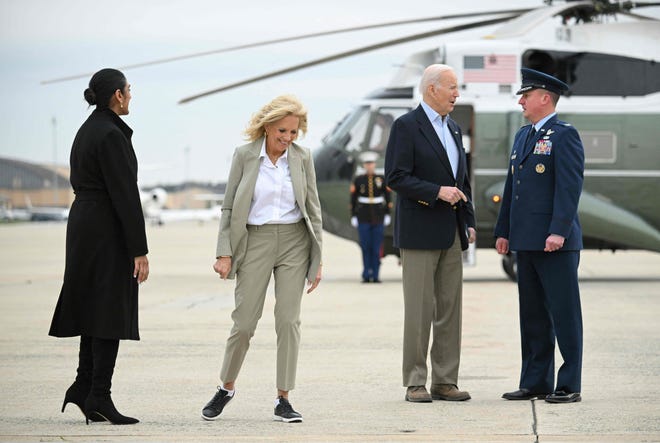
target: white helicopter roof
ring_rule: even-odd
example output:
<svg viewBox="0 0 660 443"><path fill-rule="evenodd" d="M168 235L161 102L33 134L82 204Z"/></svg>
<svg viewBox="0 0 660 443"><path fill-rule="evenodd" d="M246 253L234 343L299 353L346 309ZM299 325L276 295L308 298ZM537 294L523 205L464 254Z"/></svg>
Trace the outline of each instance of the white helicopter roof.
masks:
<svg viewBox="0 0 660 443"><path fill-rule="evenodd" d="M540 26L546 23L561 12L567 9L567 4L552 6L536 9L521 15L516 18L506 22L485 38L502 39L518 37L525 35L536 29ZM591 5L592 1L570 2L571 8L583 5Z"/></svg>

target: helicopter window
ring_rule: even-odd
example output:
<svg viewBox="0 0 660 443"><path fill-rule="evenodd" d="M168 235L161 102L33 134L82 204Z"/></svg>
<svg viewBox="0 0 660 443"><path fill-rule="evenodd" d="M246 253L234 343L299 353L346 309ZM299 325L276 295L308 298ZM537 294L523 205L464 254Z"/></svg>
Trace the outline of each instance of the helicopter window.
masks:
<svg viewBox="0 0 660 443"><path fill-rule="evenodd" d="M337 145L347 151L361 151L361 145L364 141L367 125L369 118L369 106L358 106L346 116L342 120L333 131L333 132L324 138L328 142Z"/></svg>
<svg viewBox="0 0 660 443"><path fill-rule="evenodd" d="M583 142L585 157L585 163L614 163L616 160L616 152L617 138L615 133L607 131L580 131L580 136Z"/></svg>
<svg viewBox="0 0 660 443"><path fill-rule="evenodd" d="M353 120L353 125L349 130L350 138L346 139L345 150L351 152L358 152L363 150L364 143L368 125L369 116L367 109L358 116L358 118Z"/></svg>
<svg viewBox="0 0 660 443"><path fill-rule="evenodd" d="M607 54L582 52L576 53L556 51L528 50L523 55L523 65L530 68L539 70L556 76L571 86L570 94L578 96L641 96L660 91L660 66L657 62Z"/></svg>
<svg viewBox="0 0 660 443"><path fill-rule="evenodd" d="M398 108L393 107L387 108L384 107L372 113L371 130L369 141L367 145L369 150L384 153L387 146L390 131L394 120L410 110L409 108Z"/></svg>

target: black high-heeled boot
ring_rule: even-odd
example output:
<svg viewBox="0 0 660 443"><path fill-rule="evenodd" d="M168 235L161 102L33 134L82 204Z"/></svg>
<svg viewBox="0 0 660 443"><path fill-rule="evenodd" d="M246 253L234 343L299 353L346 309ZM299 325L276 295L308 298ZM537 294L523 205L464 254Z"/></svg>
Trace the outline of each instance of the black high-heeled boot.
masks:
<svg viewBox="0 0 660 443"><path fill-rule="evenodd" d="M74 382L66 391L61 411L64 413L67 404L72 403L76 405L85 416L85 401L91 389L93 361L92 356L92 341L91 337L81 336L79 354L79 361L76 378ZM87 419L94 421L105 421L103 418L94 414Z"/></svg>
<svg viewBox="0 0 660 443"><path fill-rule="evenodd" d="M90 414L85 414L85 403L90 391L91 385L85 386L81 386L76 380L69 388L66 392L61 411L64 413L66 405L69 403L75 404L86 417L86 421L90 420L96 422L104 421L106 419L94 413Z"/></svg>
<svg viewBox="0 0 660 443"><path fill-rule="evenodd" d="M125 416L118 412L112 400L110 395L100 397L90 394L85 401L85 409L87 413L88 420L94 421L94 417L98 416L110 422L115 425L137 424L140 421L136 418Z"/></svg>
<svg viewBox="0 0 660 443"><path fill-rule="evenodd" d="M119 340L92 338L93 367L92 382L91 390L85 401L84 408L88 424L90 419L94 422L94 417L98 416L116 425L134 424L140 422L136 418L125 416L118 412L111 398L111 383L118 350Z"/></svg>

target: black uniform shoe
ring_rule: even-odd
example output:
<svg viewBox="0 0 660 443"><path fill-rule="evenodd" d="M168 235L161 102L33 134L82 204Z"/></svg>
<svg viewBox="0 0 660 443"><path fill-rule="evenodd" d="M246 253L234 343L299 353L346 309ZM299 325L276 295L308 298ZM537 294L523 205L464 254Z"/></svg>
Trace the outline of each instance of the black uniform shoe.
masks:
<svg viewBox="0 0 660 443"><path fill-rule="evenodd" d="M290 423L299 423L303 421L301 414L295 411L292 407L288 400L281 396L278 398L279 402L277 406L275 407L274 412L273 421L280 421Z"/></svg>
<svg viewBox="0 0 660 443"><path fill-rule="evenodd" d="M545 393L534 393L527 389L523 388L516 391L505 393L501 397L508 400L529 400L537 398L542 399L544 398L549 394Z"/></svg>
<svg viewBox="0 0 660 443"><path fill-rule="evenodd" d="M211 400L207 403L203 409L202 414L202 418L206 420L215 420L219 417L227 403L233 398L233 394L229 396L229 392L225 390L218 386L217 391Z"/></svg>
<svg viewBox="0 0 660 443"><path fill-rule="evenodd" d="M546 402L553 403L566 403L581 402L581 393L569 393L560 390L548 395L545 399Z"/></svg>

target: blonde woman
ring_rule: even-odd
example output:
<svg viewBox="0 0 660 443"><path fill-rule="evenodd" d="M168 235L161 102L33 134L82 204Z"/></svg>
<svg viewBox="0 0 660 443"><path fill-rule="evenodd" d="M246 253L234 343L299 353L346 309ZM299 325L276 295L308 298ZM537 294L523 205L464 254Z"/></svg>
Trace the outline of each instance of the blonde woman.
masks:
<svg viewBox="0 0 660 443"><path fill-rule="evenodd" d="M277 397L275 401L274 420L286 422L302 422L302 416L294 410L288 400L289 390L294 389L300 336L300 307L306 278L310 294L321 281L321 242L322 222L313 161L309 150L294 143L300 133L307 130L307 110L294 96L283 95L274 99L253 116L244 133L249 143L235 149L223 203L214 270L223 279L236 277L235 306L232 316L234 323L227 341L220 377L221 383L212 399L203 408L202 417L207 420L217 420L225 406L235 396L235 382L262 312L267 288L272 274L275 280L275 326L277 337Z"/></svg>

